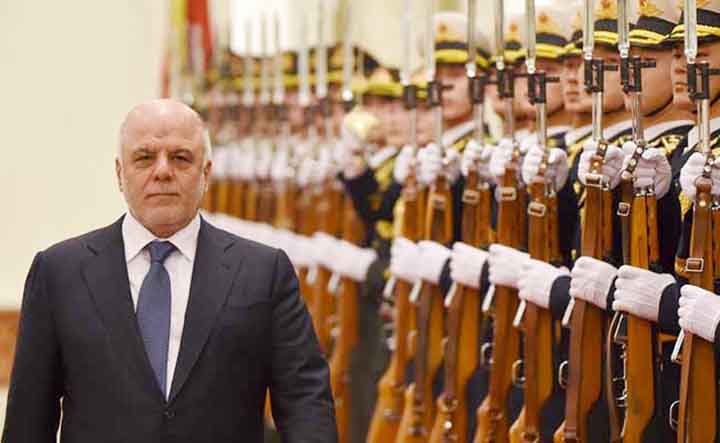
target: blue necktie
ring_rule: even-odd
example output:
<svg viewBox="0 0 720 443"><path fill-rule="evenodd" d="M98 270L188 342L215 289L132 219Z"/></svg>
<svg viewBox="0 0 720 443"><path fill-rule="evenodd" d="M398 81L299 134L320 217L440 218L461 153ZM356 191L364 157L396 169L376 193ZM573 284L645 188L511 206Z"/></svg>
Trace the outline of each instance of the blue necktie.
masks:
<svg viewBox="0 0 720 443"><path fill-rule="evenodd" d="M173 244L169 242L154 241L148 244L151 260L151 266L143 281L139 294L136 315L148 358L154 371L159 385L163 393L167 399L166 377L170 329L171 307L171 285L169 275L163 264L165 260L175 248Z"/></svg>

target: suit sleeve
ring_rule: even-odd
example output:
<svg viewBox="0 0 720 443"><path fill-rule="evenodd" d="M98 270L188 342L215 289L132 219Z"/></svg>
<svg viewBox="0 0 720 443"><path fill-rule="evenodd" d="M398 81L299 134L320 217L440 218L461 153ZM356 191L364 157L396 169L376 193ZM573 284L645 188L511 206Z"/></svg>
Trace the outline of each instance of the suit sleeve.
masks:
<svg viewBox="0 0 720 443"><path fill-rule="evenodd" d="M275 262L272 323L272 346L270 391L273 417L284 443L337 443L337 435L333 403L330 385L328 365L320 350L310 317L299 293L297 279L289 260L283 251L278 251Z"/></svg>
<svg viewBox="0 0 720 443"><path fill-rule="evenodd" d="M25 284L14 363L10 382L2 442L7 443L25 442L30 443L55 443L60 415L60 398L62 393L60 349L55 331L51 305L47 288L47 271L41 252L34 259Z"/></svg>

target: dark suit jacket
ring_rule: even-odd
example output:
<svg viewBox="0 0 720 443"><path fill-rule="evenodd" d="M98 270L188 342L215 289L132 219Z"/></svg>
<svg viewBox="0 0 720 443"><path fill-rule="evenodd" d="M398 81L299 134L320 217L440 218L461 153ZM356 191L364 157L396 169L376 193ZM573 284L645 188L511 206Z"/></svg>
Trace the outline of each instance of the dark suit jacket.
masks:
<svg viewBox="0 0 720 443"><path fill-rule="evenodd" d="M309 315L299 295L297 280L286 253L224 232L203 221L201 225L180 351L168 402L156 382L139 331L130 295L120 220L110 226L56 245L36 255L26 282L3 436L3 443L54 443L62 409L61 443L261 442L263 438L263 411L266 389L270 388L273 417L285 442L336 442L337 438L327 365L319 348Z"/></svg>

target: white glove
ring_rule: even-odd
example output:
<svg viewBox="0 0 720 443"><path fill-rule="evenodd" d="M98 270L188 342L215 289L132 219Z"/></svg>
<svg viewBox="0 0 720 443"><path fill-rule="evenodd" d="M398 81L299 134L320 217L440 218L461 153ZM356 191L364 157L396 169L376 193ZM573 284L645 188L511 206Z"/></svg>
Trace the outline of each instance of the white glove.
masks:
<svg viewBox="0 0 720 443"><path fill-rule="evenodd" d="M482 146L473 139L471 139L466 146L462 154L461 169L462 176L467 176L470 170L476 170L481 180L487 180L491 177L490 173L489 162L491 157L492 149L488 146Z"/></svg>
<svg viewBox="0 0 720 443"><path fill-rule="evenodd" d="M418 264L420 253L419 248L417 244L403 237L399 237L393 240L390 253L390 271L396 277L409 282L413 283L419 279L418 270Z"/></svg>
<svg viewBox="0 0 720 443"><path fill-rule="evenodd" d="M371 248L361 248L343 240L338 243L338 251L340 255L336 258L338 263L335 269L336 272L357 282L365 281L368 269L373 262L377 260L377 252Z"/></svg>
<svg viewBox="0 0 720 443"><path fill-rule="evenodd" d="M660 274L644 269L626 265L619 268L615 285L614 301L612 306L613 310L625 312L649 321L658 322L659 308L662 294L666 287L676 282L671 274Z"/></svg>
<svg viewBox="0 0 720 443"><path fill-rule="evenodd" d="M294 265L299 268L308 268L313 266L316 264L314 250L314 246L312 238L310 237L300 235L296 235L294 239L295 246L292 250L292 255L290 256Z"/></svg>
<svg viewBox="0 0 720 443"><path fill-rule="evenodd" d="M690 285L686 285L681 288L681 296L679 302L679 311L678 309L679 323L681 328L712 343L715 341L715 334L717 327L720 322L720 298L713 293L698 287Z"/></svg>
<svg viewBox="0 0 720 443"><path fill-rule="evenodd" d="M680 175L680 184L684 195L690 199L694 199L696 192L696 181L702 174L705 163L705 156L697 152L690 156L685 165L682 167ZM712 188L711 193L715 196L720 195L720 168L716 162L711 169Z"/></svg>
<svg viewBox="0 0 720 443"><path fill-rule="evenodd" d="M455 149L448 149L445 154L445 159L446 165L443 164L443 158L441 149L435 144L431 143L418 153L418 162L419 160L418 173L419 181L423 184L428 185L432 184L437 178L439 173L443 173L450 184L454 183L457 179L460 173L460 155Z"/></svg>
<svg viewBox="0 0 720 443"><path fill-rule="evenodd" d="M480 278L483 266L486 261L489 253L461 242L456 242L453 246L449 267L452 280L463 285L477 289L479 288Z"/></svg>
<svg viewBox="0 0 720 443"><path fill-rule="evenodd" d="M401 150L395 159L393 174L394 180L398 183L402 185L404 184L408 176L410 171L410 167L414 158L414 149L410 146L404 146Z"/></svg>
<svg viewBox="0 0 720 443"><path fill-rule="evenodd" d="M634 186L639 189L646 189L652 186L658 199L666 195L670 187L672 175L671 167L666 157L659 148L647 148L639 158L634 173ZM628 141L623 144L624 161L622 169L625 170L629 165L630 160L637 146L634 142Z"/></svg>
<svg viewBox="0 0 720 443"><path fill-rule="evenodd" d="M314 171L315 165L315 161L311 158L306 158L302 160L299 166L297 176L297 183L300 188L304 188L310 184Z"/></svg>
<svg viewBox="0 0 720 443"><path fill-rule="evenodd" d="M505 175L505 171L508 164L512 159L513 152L514 148L513 143L510 139L502 138L497 145L492 148L489 166L490 173L498 180Z"/></svg>
<svg viewBox="0 0 720 443"><path fill-rule="evenodd" d="M436 242L426 240L418 242L419 252L418 262L417 264L418 268L417 272L421 279L433 284L438 284L443 267L446 261L450 258L451 250Z"/></svg>
<svg viewBox="0 0 720 443"><path fill-rule="evenodd" d="M332 166L328 161L324 160L314 161L314 163L311 174L311 182L317 185L323 184L327 178L331 176L332 170Z"/></svg>
<svg viewBox="0 0 720 443"><path fill-rule="evenodd" d="M272 164L272 147L269 140L261 140L258 149L259 150L257 160L255 164L257 177L264 179L269 177Z"/></svg>
<svg viewBox="0 0 720 443"><path fill-rule="evenodd" d="M567 162L567 154L562 149L556 148L552 148L549 153L545 172L544 176L546 183L551 183L554 179L554 185L556 190L562 189L568 179L569 169ZM533 145L529 150L523 161L521 169L523 181L529 185L536 177L539 171L540 165L545 154L543 149L537 145Z"/></svg>
<svg viewBox="0 0 720 443"><path fill-rule="evenodd" d="M569 293L574 298L578 298L593 304L598 307L604 310L607 308L607 297L613 281L617 273L617 269L613 266L603 261L589 257L583 256L576 261L571 273L571 284Z"/></svg>
<svg viewBox="0 0 720 443"><path fill-rule="evenodd" d="M237 174L240 179L246 181L250 181L254 178L255 164L255 153L253 149L244 149L240 155L240 159L237 164L238 170Z"/></svg>
<svg viewBox="0 0 720 443"><path fill-rule="evenodd" d="M271 171L271 177L273 181L280 182L285 180L290 177L290 171L289 165L288 152L284 150L279 150L276 154L274 159L273 159Z"/></svg>
<svg viewBox="0 0 720 443"><path fill-rule="evenodd" d="M569 270L565 267L558 268L545 262L533 259L529 259L523 265L518 283L519 297L540 307L549 309L551 290L556 279L562 276L570 276Z"/></svg>
<svg viewBox="0 0 720 443"><path fill-rule="evenodd" d="M601 173L603 176L603 183L608 184L613 190L620 182L623 159L623 150L617 147L613 145L607 147L605 156ZM597 152L597 142L589 139L583 146L583 152L580 159L578 169L578 178L584 186L586 183L586 178L589 172L592 156Z"/></svg>
<svg viewBox="0 0 720 443"><path fill-rule="evenodd" d="M213 151L212 160L212 178L216 180L223 180L228 178L229 168L229 152L225 146L221 146Z"/></svg>
<svg viewBox="0 0 720 443"><path fill-rule="evenodd" d="M314 259L317 263L330 270L335 271L337 264L337 258L341 253L338 239L324 232L315 232L312 237L313 243L313 251Z"/></svg>
<svg viewBox="0 0 720 443"><path fill-rule="evenodd" d="M489 269L489 281L495 285L509 287L517 289L521 271L524 264L529 259L529 255L513 248L498 244L492 244L489 249L489 255L488 259Z"/></svg>

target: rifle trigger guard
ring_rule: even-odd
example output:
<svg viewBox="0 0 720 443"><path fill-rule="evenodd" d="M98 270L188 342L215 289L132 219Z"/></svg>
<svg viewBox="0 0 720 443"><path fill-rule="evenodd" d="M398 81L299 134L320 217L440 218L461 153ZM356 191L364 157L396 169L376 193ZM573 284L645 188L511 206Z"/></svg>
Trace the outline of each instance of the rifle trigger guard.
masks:
<svg viewBox="0 0 720 443"><path fill-rule="evenodd" d="M565 360L559 365L558 370L558 382L561 388L565 389L567 388L568 374L569 361Z"/></svg>
<svg viewBox="0 0 720 443"><path fill-rule="evenodd" d="M517 189L513 187L499 187L498 190L499 200L504 202L517 200Z"/></svg>
<svg viewBox="0 0 720 443"><path fill-rule="evenodd" d="M512 366L512 380L514 385L519 388L523 387L525 382L525 378L523 373L524 371L524 360L516 360Z"/></svg>
<svg viewBox="0 0 720 443"><path fill-rule="evenodd" d="M545 204L536 202L529 203L527 211L528 215L539 218L541 218L545 216L547 208Z"/></svg>
<svg viewBox="0 0 720 443"><path fill-rule="evenodd" d="M492 355L493 347L492 343L488 342L482 345L480 351L480 364L485 367L489 367L492 365L493 359Z"/></svg>
<svg viewBox="0 0 720 443"><path fill-rule="evenodd" d="M687 257L685 265L685 272L694 273L700 273L704 271L704 258L700 257L701 258L693 257Z"/></svg>
<svg viewBox="0 0 720 443"><path fill-rule="evenodd" d="M679 411L680 401L678 400L672 403L669 409L668 423L670 427L673 431L677 431L679 423Z"/></svg>

